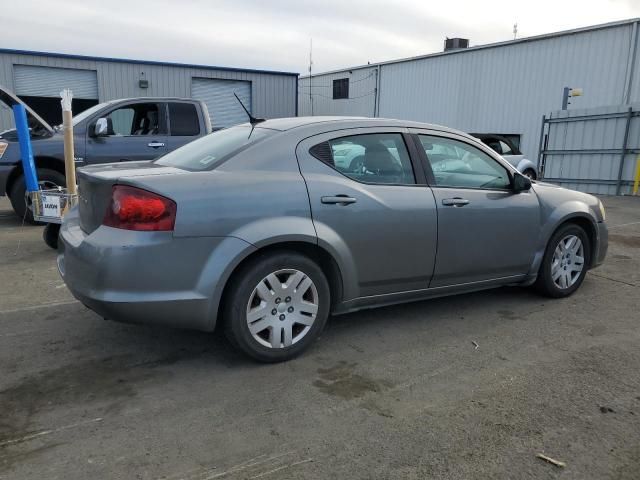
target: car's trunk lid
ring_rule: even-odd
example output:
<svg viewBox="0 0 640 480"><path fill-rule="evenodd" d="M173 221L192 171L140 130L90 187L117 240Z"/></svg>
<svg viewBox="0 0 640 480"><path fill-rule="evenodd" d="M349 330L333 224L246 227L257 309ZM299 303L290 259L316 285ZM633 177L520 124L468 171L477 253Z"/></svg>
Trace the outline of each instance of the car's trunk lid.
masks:
<svg viewBox="0 0 640 480"><path fill-rule="evenodd" d="M79 169L77 174L79 195L78 207L79 211L80 225L84 232L91 233L102 224L107 209L111 201L113 185L120 183L127 184L132 183L136 178L163 175L171 175L188 173L187 171L160 165L148 161L142 162L130 162L89 166Z"/></svg>

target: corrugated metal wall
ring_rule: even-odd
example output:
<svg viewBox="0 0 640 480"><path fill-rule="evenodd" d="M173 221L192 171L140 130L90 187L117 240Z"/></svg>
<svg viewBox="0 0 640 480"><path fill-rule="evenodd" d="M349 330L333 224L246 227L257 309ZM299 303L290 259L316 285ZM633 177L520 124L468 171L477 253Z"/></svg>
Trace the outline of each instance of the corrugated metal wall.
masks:
<svg viewBox="0 0 640 480"><path fill-rule="evenodd" d="M92 70L97 73L99 101L105 101L119 98L157 96L191 97L192 78L215 78L233 80L243 80L251 82L252 113L257 117L268 118L288 117L296 115L296 94L297 76L288 74L207 68L158 64L131 63L96 59L80 59L47 55L40 55L0 52L0 84L15 90L13 65L25 65ZM10 127L14 124L9 110L0 107L0 131ZM144 89L139 88L139 80L143 78L149 80L149 87Z"/></svg>
<svg viewBox="0 0 640 480"><path fill-rule="evenodd" d="M560 109L563 86L582 87L585 95L574 99L570 109L622 104L624 100L626 79L630 66L634 23L630 21L603 27L529 40L525 39L493 46L434 55L405 61L384 63L379 66L379 97L378 116L415 120L444 125L469 132L521 134L521 149L531 160L537 158L542 115ZM314 96L314 115L348 114L373 116L374 96L351 100L331 100L331 89L327 89L327 98ZM313 84L328 85L335 78L364 77L378 66L372 66L332 73L313 77ZM630 91L630 101L640 101L640 47L636 56ZM308 95L309 78L301 78L299 92L300 113L310 114ZM375 88L374 76L366 91Z"/></svg>
<svg viewBox="0 0 640 480"><path fill-rule="evenodd" d="M356 69L351 73L344 71L333 74L321 75L311 78L300 79L299 90L299 112L300 116L315 115L347 115L373 117L374 113L377 67ZM333 100L333 80L349 78L349 99ZM313 103L313 113L311 107Z"/></svg>

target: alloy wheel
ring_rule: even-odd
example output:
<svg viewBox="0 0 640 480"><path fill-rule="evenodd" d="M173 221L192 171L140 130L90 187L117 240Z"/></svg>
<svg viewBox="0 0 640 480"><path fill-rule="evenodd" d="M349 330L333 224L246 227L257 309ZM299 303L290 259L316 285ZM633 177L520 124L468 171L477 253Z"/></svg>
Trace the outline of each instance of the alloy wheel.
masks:
<svg viewBox="0 0 640 480"><path fill-rule="evenodd" d="M551 276L554 283L557 287L564 290L574 285L578 280L584 267L584 247L580 238L575 235L568 235L560 240L554 252L551 263Z"/></svg>
<svg viewBox="0 0 640 480"><path fill-rule="evenodd" d="M249 330L254 339L265 347L276 349L288 347L296 343L306 336L314 323L318 310L319 301L317 288L309 276L296 269L282 269L274 272L263 278L253 290L248 301L246 311L246 319Z"/></svg>

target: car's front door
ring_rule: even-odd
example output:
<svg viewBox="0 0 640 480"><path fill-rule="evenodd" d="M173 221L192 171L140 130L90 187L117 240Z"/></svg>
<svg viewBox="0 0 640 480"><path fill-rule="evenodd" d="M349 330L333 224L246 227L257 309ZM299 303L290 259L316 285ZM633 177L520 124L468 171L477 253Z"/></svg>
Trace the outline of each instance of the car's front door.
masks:
<svg viewBox="0 0 640 480"><path fill-rule="evenodd" d="M433 134L418 134L417 138L429 182L432 188L438 211L438 252L431 287L441 287L502 279L506 282L528 273L539 241L540 227L540 207L534 190L514 193L511 186L512 178L507 168L486 151L463 137L445 136L434 132Z"/></svg>
<svg viewBox="0 0 640 480"><path fill-rule="evenodd" d="M296 151L301 171L307 185L313 219L320 245L330 250L339 260L343 278L344 301L360 297L380 295L426 289L433 271L436 246L436 209L432 193L425 184L422 170L415 174L409 151L416 151L409 137L400 129L374 129L362 128L327 133L306 139L299 144Z"/></svg>
<svg viewBox="0 0 640 480"><path fill-rule="evenodd" d="M167 134L166 108L164 103L137 103L117 105L114 109L98 116L107 119L108 128L105 136L96 137L91 134L97 117L89 123L87 134L85 157L86 164L142 160L150 160L158 157L166 152Z"/></svg>

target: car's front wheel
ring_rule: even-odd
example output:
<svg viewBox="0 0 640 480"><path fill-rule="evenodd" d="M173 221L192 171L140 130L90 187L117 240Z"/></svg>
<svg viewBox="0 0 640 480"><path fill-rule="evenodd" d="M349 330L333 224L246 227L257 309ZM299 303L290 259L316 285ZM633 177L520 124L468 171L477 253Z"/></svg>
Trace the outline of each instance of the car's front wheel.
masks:
<svg viewBox="0 0 640 480"><path fill-rule="evenodd" d="M535 170L528 168L530 169L526 169L523 173L523 175L527 177L531 180L535 180L537 179L537 175L535 171Z"/></svg>
<svg viewBox="0 0 640 480"><path fill-rule="evenodd" d="M568 224L559 228L552 237L547 246L538 275L536 286L539 291L548 296L556 298L569 296L579 288L585 278L591 253L591 248L588 236L582 227L574 224Z"/></svg>
<svg viewBox="0 0 640 480"><path fill-rule="evenodd" d="M276 252L259 256L235 274L228 289L224 312L225 333L231 342L242 351L257 360L264 362L276 362L288 360L300 354L319 336L324 327L329 313L330 299L330 290L325 276L319 266L306 256L293 252Z"/></svg>

